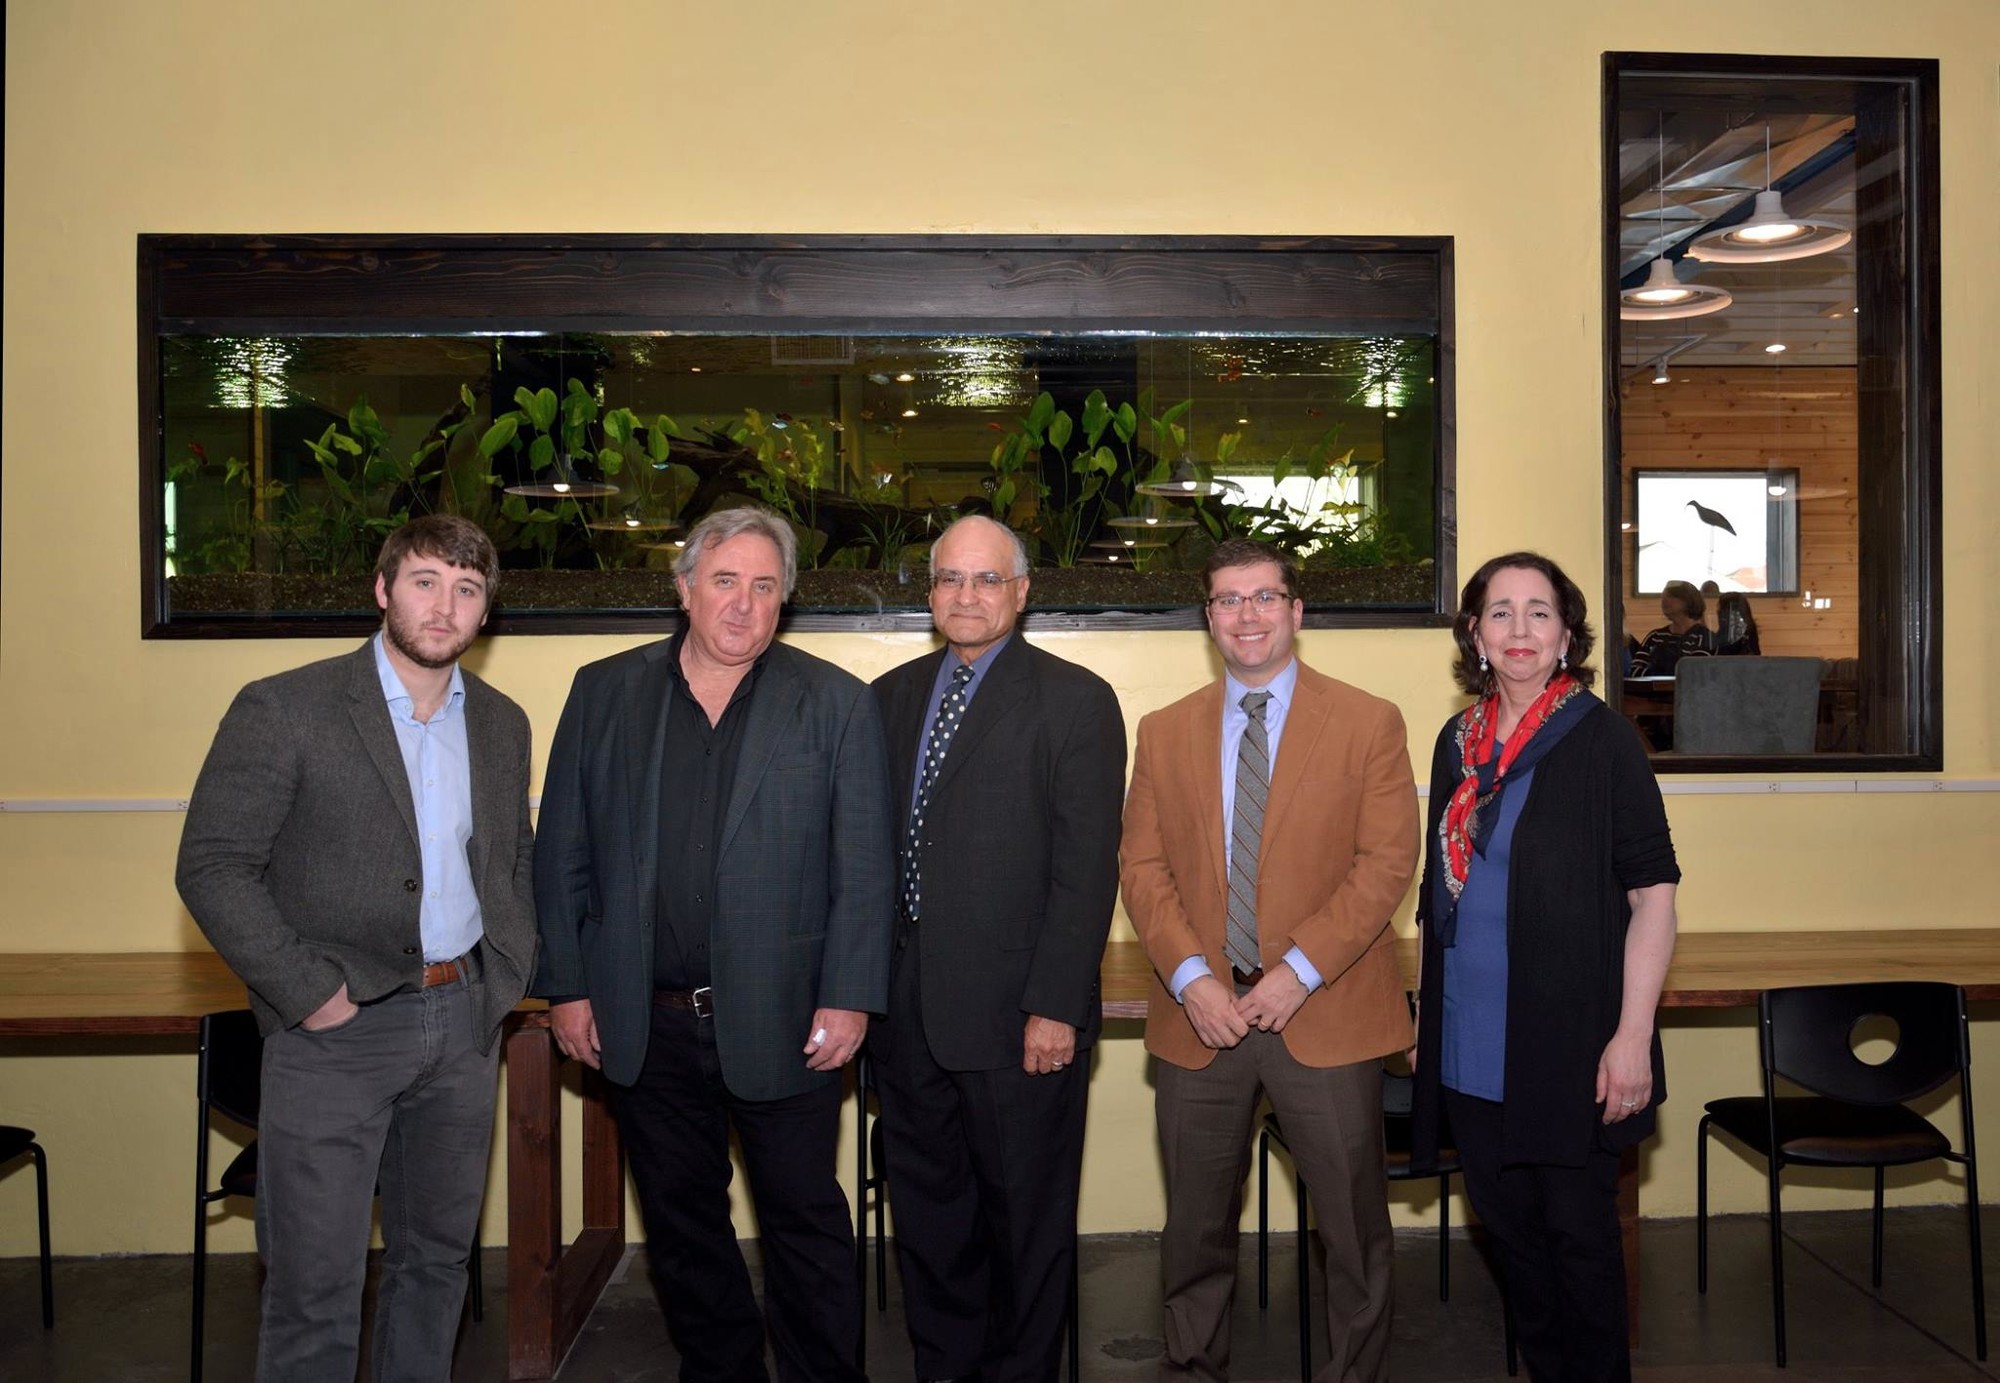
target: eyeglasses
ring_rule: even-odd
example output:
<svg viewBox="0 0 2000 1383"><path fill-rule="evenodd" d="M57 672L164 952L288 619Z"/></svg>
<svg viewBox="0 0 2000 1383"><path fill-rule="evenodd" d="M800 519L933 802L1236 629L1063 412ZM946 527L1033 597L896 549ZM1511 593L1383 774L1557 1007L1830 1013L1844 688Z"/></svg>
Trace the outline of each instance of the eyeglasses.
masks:
<svg viewBox="0 0 2000 1383"><path fill-rule="evenodd" d="M992 592L1023 578L1012 576L1005 576L991 570L969 573L952 570L942 570L931 573L931 585L949 591L956 591L970 584L975 591Z"/></svg>
<svg viewBox="0 0 2000 1383"><path fill-rule="evenodd" d="M1211 597L1204 603L1212 609L1233 613L1247 603L1260 612L1270 611L1282 604L1289 604L1295 597L1288 591L1272 589L1263 589L1246 596L1235 593L1227 593Z"/></svg>

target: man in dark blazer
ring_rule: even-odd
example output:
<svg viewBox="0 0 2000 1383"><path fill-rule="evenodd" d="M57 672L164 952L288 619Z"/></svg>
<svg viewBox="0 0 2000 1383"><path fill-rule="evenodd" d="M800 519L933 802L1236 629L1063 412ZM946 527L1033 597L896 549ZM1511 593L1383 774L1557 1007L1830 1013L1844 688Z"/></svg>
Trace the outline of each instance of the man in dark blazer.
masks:
<svg viewBox="0 0 2000 1383"><path fill-rule="evenodd" d="M520 998L535 964L528 788L531 728L518 706L457 665L489 611L499 564L481 528L456 516L426 516L401 527L383 545L375 588L385 627L360 650L247 685L224 717L188 804L176 880L190 914L246 985L264 1037L256 1221L266 1275L256 1377L289 1382L354 1379L372 1202L379 1184L384 1245L371 1375L378 1380L446 1380L486 1178L501 1020Z"/></svg>
<svg viewBox="0 0 2000 1383"><path fill-rule="evenodd" d="M1072 1274L1090 1049L1100 1029L1099 967L1115 899L1126 736L1114 691L1092 672L1035 648L1014 631L1028 594L1028 559L1018 537L995 521L977 516L953 523L932 548L931 611L947 647L895 669L875 682L891 747L891 786L900 807L902 872L889 1016L870 1039L880 1085L889 1193L918 1379L980 1378L985 1383L1044 1383L1056 1375Z"/></svg>
<svg viewBox="0 0 2000 1383"><path fill-rule="evenodd" d="M551 1027L563 1052L605 1072L639 1195L657 1294L688 1379L764 1380L764 1328L729 1212L729 1130L739 1135L760 1227L770 1333L781 1380L856 1380L861 1303L847 1206L834 1172L844 1065L859 1051L871 1015L886 1008L894 874L885 750L875 701L856 677L772 639L796 572L795 536L782 518L757 508L712 513L691 531L675 571L686 624L676 636L581 668L554 738L542 799L535 888L544 952L534 991L552 999Z"/></svg>

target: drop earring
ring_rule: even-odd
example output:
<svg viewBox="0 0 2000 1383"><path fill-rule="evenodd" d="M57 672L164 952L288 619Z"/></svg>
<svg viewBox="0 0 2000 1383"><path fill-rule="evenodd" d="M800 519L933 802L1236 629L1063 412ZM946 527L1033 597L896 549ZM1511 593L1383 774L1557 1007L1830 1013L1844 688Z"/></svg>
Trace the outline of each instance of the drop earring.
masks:
<svg viewBox="0 0 2000 1383"><path fill-rule="evenodd" d="M1489 662L1487 656L1481 651L1479 658L1479 668L1482 674L1489 672Z"/></svg>

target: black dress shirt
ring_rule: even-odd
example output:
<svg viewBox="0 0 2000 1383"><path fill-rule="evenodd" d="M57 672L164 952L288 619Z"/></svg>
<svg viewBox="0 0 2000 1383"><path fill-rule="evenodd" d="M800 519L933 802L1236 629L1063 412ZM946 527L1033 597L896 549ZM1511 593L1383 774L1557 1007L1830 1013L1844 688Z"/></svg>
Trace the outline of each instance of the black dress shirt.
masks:
<svg viewBox="0 0 2000 1383"><path fill-rule="evenodd" d="M680 664L687 633L683 627L669 654L672 684L662 758L657 927L655 931L654 989L682 991L706 987L711 983L709 942L715 895L717 853L753 694L765 661L760 657L738 684L720 719L713 724L687 683Z"/></svg>

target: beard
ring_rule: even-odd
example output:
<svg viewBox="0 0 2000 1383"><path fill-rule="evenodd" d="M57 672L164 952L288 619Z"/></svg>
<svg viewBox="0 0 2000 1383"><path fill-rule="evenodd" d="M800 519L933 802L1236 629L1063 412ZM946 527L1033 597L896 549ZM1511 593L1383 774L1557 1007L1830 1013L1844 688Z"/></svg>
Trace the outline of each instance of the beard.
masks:
<svg viewBox="0 0 2000 1383"><path fill-rule="evenodd" d="M451 667L468 648L476 635L476 630L452 641L437 651L421 644L422 628L393 607L385 615L385 637L398 652L418 666L432 670L441 670Z"/></svg>

